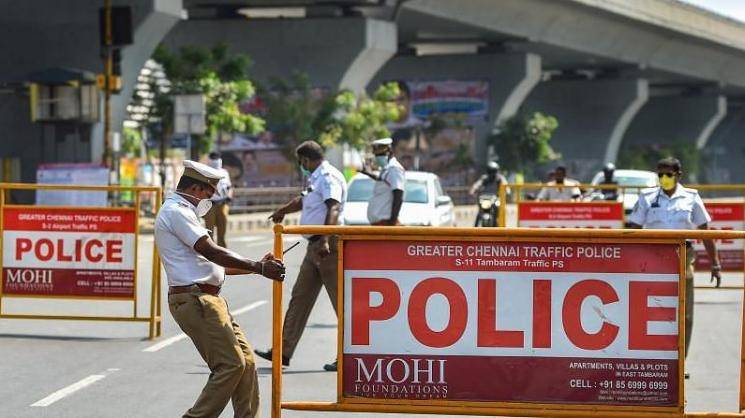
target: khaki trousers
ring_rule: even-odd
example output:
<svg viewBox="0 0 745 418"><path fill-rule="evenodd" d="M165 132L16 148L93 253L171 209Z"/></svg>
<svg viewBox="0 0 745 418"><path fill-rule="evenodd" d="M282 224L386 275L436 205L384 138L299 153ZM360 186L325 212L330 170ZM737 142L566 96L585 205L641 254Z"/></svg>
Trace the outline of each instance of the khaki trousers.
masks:
<svg viewBox="0 0 745 418"><path fill-rule="evenodd" d="M229 212L229 205L227 203L219 205L213 205L209 212L205 216L205 220L206 228L212 231L211 236L219 246L226 248L226 243L225 239L226 235L227 220ZM215 234L215 227L217 228L217 232Z"/></svg>
<svg viewBox="0 0 745 418"><path fill-rule="evenodd" d="M337 265L337 239L333 237L328 241L332 253L322 259L318 254L321 240L309 242L306 254L302 262L296 282L292 288L291 297L284 321L282 354L288 358L292 357L305 328L309 316L320 292L321 287L325 287L335 312L337 312L337 278L338 274Z"/></svg>
<svg viewBox="0 0 745 418"><path fill-rule="evenodd" d="M195 403L182 417L218 417L231 399L234 410L234 416L242 418L254 418L258 416L259 406L259 392L257 374L252 349L239 326L230 315L227 304L222 297L202 293L196 288L190 293L169 295L168 299L170 312L184 333L190 337L201 356L207 364L211 372L207 382Z"/></svg>
<svg viewBox="0 0 745 418"><path fill-rule="evenodd" d="M686 284L685 307L685 356L687 357L689 351L694 315L694 273L695 251L687 247L686 254Z"/></svg>

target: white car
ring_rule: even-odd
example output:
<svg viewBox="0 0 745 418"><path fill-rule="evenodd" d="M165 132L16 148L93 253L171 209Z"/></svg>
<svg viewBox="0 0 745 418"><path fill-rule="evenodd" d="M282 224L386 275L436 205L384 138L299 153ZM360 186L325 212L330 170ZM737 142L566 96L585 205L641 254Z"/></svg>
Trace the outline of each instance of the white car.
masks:
<svg viewBox="0 0 745 418"><path fill-rule="evenodd" d="M619 186L629 186L635 188L626 188L623 192L619 192L619 196L623 196L623 205L626 215L630 214L638 199L640 190L647 188L657 187L658 183L658 177L656 173L651 171L639 170L620 169L615 170L613 178ZM598 185L604 180L604 175L601 170L593 178L591 184Z"/></svg>
<svg viewBox="0 0 745 418"><path fill-rule="evenodd" d="M443 192L438 176L430 172L407 171L405 175L406 181L404 193L404 201L399 216L399 221L402 225L413 226L455 226L454 206L451 198ZM374 185L374 180L363 174L357 174L350 180L343 216L345 225L369 225L367 217L367 209Z"/></svg>

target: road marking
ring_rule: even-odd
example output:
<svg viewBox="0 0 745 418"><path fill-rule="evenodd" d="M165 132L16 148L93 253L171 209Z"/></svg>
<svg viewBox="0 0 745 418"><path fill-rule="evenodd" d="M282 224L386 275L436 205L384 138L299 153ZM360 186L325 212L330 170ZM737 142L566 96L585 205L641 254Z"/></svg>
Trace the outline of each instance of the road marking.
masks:
<svg viewBox="0 0 745 418"><path fill-rule="evenodd" d="M106 370L103 374L97 374L91 375L79 381L59 390L40 400L30 405L32 407L46 407L96 382L105 378L110 373L120 370L121 369L111 368Z"/></svg>
<svg viewBox="0 0 745 418"><path fill-rule="evenodd" d="M164 348L184 339L188 338L187 334L181 333L150 346L142 350L144 352L156 352ZM237 316L257 308L268 303L265 299L260 301L257 301L241 308L232 311L229 313L233 316Z"/></svg>

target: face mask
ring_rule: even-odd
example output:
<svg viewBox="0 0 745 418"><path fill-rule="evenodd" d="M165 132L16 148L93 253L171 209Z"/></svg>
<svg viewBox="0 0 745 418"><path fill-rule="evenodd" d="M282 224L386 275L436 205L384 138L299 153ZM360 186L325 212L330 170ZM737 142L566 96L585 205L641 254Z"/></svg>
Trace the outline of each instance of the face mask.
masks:
<svg viewBox="0 0 745 418"><path fill-rule="evenodd" d="M389 157L387 155L383 155L377 156L376 154L375 159L375 160L377 164L380 168L382 168L386 167L389 161Z"/></svg>
<svg viewBox="0 0 745 418"><path fill-rule="evenodd" d="M312 173L301 164L299 164L299 168L302 175L302 176L307 177L309 177L311 174Z"/></svg>
<svg viewBox="0 0 745 418"><path fill-rule="evenodd" d="M198 200L198 203L195 209L195 212L198 217L203 217L209 212L212 207L212 201L208 199L199 199L192 195L180 192L176 192L183 196L188 196Z"/></svg>
<svg viewBox="0 0 745 418"><path fill-rule="evenodd" d="M676 187L677 181L675 177L663 176L659 178L660 187L664 190L668 191L672 190Z"/></svg>

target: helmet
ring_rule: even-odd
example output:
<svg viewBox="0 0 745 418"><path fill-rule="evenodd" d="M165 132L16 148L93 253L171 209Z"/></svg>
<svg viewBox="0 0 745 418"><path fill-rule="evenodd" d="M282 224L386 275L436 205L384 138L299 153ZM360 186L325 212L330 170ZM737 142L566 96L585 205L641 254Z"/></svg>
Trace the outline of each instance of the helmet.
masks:
<svg viewBox="0 0 745 418"><path fill-rule="evenodd" d="M609 162L609 163L606 164L603 169L604 172L611 172L615 171L616 168L614 164Z"/></svg>
<svg viewBox="0 0 745 418"><path fill-rule="evenodd" d="M487 172L491 173L495 173L499 171L500 167L498 163L494 161L489 161L491 162L487 163Z"/></svg>

